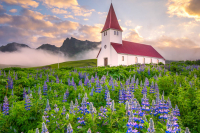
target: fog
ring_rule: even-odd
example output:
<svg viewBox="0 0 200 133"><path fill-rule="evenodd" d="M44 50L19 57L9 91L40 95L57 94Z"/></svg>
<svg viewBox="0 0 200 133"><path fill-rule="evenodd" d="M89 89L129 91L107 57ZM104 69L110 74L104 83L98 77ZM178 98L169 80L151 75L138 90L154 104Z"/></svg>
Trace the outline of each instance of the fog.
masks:
<svg viewBox="0 0 200 133"><path fill-rule="evenodd" d="M42 50L38 50L26 48L22 48L18 50L20 51L12 52L0 52L0 64L9 65L18 65L28 67L42 66L51 64L58 63L58 59L60 63L61 62L72 61L79 60L92 59L96 58L97 55L99 50L94 50L86 51L77 55L73 57L69 57L65 56L64 55L63 53L57 54L53 54L49 52Z"/></svg>
<svg viewBox="0 0 200 133"><path fill-rule="evenodd" d="M38 50L27 48L22 48L18 50L20 51L12 52L0 52L0 64L7 65L17 65L27 67L43 66L52 64L60 62L72 61L81 60L91 59L95 59L99 51L99 49L86 51L75 55L74 57L70 57L64 56L64 54L63 53L57 54L53 54L49 52L42 50ZM200 49L190 49L182 48L162 47L153 47L167 60L193 60L200 59Z"/></svg>
<svg viewBox="0 0 200 133"><path fill-rule="evenodd" d="M200 48L192 49L186 48L182 48L166 47L154 47L154 49L155 49L167 60L176 60L174 61L183 60L193 60L200 59Z"/></svg>

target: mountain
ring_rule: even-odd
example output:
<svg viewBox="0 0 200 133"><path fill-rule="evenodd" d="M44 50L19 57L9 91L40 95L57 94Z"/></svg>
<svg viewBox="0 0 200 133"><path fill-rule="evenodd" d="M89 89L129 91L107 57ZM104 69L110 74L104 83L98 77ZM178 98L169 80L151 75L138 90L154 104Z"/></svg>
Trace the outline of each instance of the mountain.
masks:
<svg viewBox="0 0 200 133"><path fill-rule="evenodd" d="M56 47L55 45L47 44L43 44L37 48L35 49L38 50L43 50L48 51L54 53L58 53L60 51L64 53L66 55L70 57L71 57L79 53L89 50L97 49L101 42L93 42L86 40L87 41L82 41L75 38L71 37L71 39L67 38L66 41L65 39L61 47ZM19 48L25 47L30 48L29 46L25 44L21 44L13 42L14 43L10 43L5 46L1 46L0 49L1 52L13 52L19 50Z"/></svg>
<svg viewBox="0 0 200 133"><path fill-rule="evenodd" d="M36 49L40 49L53 52L54 53L58 53L59 49L60 48L55 46L55 45L48 44L44 44L42 45Z"/></svg>
<svg viewBox="0 0 200 133"><path fill-rule="evenodd" d="M21 48L31 48L29 46L25 44L21 44L14 42L12 43L10 43L4 46L1 46L0 49L1 52L12 52L16 51Z"/></svg>
<svg viewBox="0 0 200 133"><path fill-rule="evenodd" d="M99 46L101 42L92 42L87 40L85 41L78 40L75 38L71 37L71 39L67 38L63 43L64 44L60 47L60 51L61 51L65 54L71 57L71 56L75 56L73 55L80 53L84 51L96 49L98 49L98 45Z"/></svg>

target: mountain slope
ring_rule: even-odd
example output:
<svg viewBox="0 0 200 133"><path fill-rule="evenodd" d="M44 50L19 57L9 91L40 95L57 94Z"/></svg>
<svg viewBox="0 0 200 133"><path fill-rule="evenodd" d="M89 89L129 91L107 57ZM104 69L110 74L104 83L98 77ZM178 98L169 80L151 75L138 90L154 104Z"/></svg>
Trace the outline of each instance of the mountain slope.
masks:
<svg viewBox="0 0 200 133"><path fill-rule="evenodd" d="M31 48L29 46L25 44L21 44L14 42L12 43L10 43L4 46L1 46L0 49L1 52L14 52L21 48Z"/></svg>

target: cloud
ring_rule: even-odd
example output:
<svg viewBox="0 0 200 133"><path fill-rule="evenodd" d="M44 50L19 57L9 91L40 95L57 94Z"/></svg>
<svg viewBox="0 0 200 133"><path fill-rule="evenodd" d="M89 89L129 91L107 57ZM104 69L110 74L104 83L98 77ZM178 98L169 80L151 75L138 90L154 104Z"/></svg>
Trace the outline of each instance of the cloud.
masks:
<svg viewBox="0 0 200 133"><path fill-rule="evenodd" d="M7 14L0 14L0 24L4 24L12 21L12 16Z"/></svg>
<svg viewBox="0 0 200 133"><path fill-rule="evenodd" d="M64 18L67 18L78 19L76 18L72 15L65 15Z"/></svg>
<svg viewBox="0 0 200 133"><path fill-rule="evenodd" d="M199 10L200 5L200 1L198 0L168 0L167 7L168 5L168 12L166 13L170 14L170 18L171 17L175 15L179 17L182 17L193 18L197 21L200 21L200 8Z"/></svg>
<svg viewBox="0 0 200 133"><path fill-rule="evenodd" d="M101 37L100 35L101 29L100 27L94 26L85 25L81 25L80 29L79 27L79 32L82 34L77 34L77 37L82 40L86 40L84 39L87 38L87 40L99 42L97 41L100 41Z"/></svg>
<svg viewBox="0 0 200 133"><path fill-rule="evenodd" d="M60 14L68 14L68 11L56 8L55 8L51 10L53 13Z"/></svg>
<svg viewBox="0 0 200 133"><path fill-rule="evenodd" d="M31 17L35 19L41 20L46 16L44 15L39 12L26 9L22 9L21 12L22 15L24 16Z"/></svg>
<svg viewBox="0 0 200 133"><path fill-rule="evenodd" d="M130 20L126 20L125 23L126 26L131 26L132 25L132 21Z"/></svg>
<svg viewBox="0 0 200 133"><path fill-rule="evenodd" d="M85 22L86 21L90 19L84 18Z"/></svg>
<svg viewBox="0 0 200 133"><path fill-rule="evenodd" d="M138 43L143 41L144 40L142 36L140 35L139 34L138 30L143 26L136 26L135 29L130 29L130 32L125 36L124 40L133 42L137 42Z"/></svg>
<svg viewBox="0 0 200 133"><path fill-rule="evenodd" d="M0 14L7 12L6 11L3 7L4 6L0 5Z"/></svg>
<svg viewBox="0 0 200 133"><path fill-rule="evenodd" d="M24 8L28 8L30 5L30 7L34 7L35 8L39 6L39 3L33 0L1 0L1 1L6 3L10 5L19 5L23 7Z"/></svg>
<svg viewBox="0 0 200 133"><path fill-rule="evenodd" d="M41 0L44 4L51 8L55 7L62 8L66 9L71 7L74 6L78 6L78 1L76 0Z"/></svg>
<svg viewBox="0 0 200 133"><path fill-rule="evenodd" d="M55 13L60 14L64 14L65 12L65 10L61 10L64 9L71 9L75 16L82 16L86 17L87 16L91 16L92 12L96 11L93 9L90 10L80 6L81 5L79 5L77 0L42 0L45 5L51 8L62 8L62 9L57 9L57 10L55 9L51 10Z"/></svg>
<svg viewBox="0 0 200 133"><path fill-rule="evenodd" d="M167 60L178 60L176 61L183 60L193 60L200 59L199 56L200 58L200 49L192 49L182 48L166 47L165 48L161 47L154 47L154 49L155 49Z"/></svg>
<svg viewBox="0 0 200 133"><path fill-rule="evenodd" d="M152 45L165 59L172 60L192 60L199 59L200 55L200 45L197 44L193 41L185 37L186 38L174 38L166 36L163 36L151 41L144 40L142 43Z"/></svg>
<svg viewBox="0 0 200 133"><path fill-rule="evenodd" d="M73 13L74 13L75 16L85 16L83 17L91 16L92 12L96 11L93 9L89 10L78 6L72 6L71 8Z"/></svg>
<svg viewBox="0 0 200 133"><path fill-rule="evenodd" d="M60 43L59 44L57 43L62 41L66 38L67 35L73 35L73 31L77 30L79 26L79 23L65 20L66 21L60 21L52 22L34 18L36 17L26 16L20 16L16 15L12 16L7 14L0 14L0 23L2 24L6 24L6 26L1 25L0 28L0 41L1 39L0 45L4 45L11 42L16 42L23 43L36 47L40 45L41 45L40 38L41 37L47 37L45 41L54 45L60 45ZM48 38L51 38L55 40L53 41L50 39Z"/></svg>
<svg viewBox="0 0 200 133"><path fill-rule="evenodd" d="M102 15L106 15L108 13L106 12L98 12L98 14Z"/></svg>
<svg viewBox="0 0 200 133"><path fill-rule="evenodd" d="M9 12L14 13L18 12L17 11L17 9L12 9L10 10L9 11Z"/></svg>
<svg viewBox="0 0 200 133"><path fill-rule="evenodd" d="M61 19L54 15L53 16L51 15L45 15L45 18L44 19L48 21L61 21Z"/></svg>
<svg viewBox="0 0 200 133"><path fill-rule="evenodd" d="M164 47L179 48L187 48L185 49L194 48L199 48L200 46L200 45L197 44L193 41L185 37L181 38L174 38L166 36L162 36L158 38L153 41L145 41L143 42L153 45L151 46L160 47Z"/></svg>

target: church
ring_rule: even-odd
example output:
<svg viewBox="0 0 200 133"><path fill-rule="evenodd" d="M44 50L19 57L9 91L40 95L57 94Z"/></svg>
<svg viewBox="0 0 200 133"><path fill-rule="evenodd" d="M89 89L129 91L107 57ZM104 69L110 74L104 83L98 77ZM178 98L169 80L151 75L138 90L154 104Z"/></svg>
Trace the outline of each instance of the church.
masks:
<svg viewBox="0 0 200 133"><path fill-rule="evenodd" d="M142 64L148 64L150 63L157 64L161 61L164 65L165 63L165 59L150 45L143 44L132 42L122 40L122 33L123 31L120 26L117 19L112 3L111 3L109 11L106 20L105 24L101 32L101 47L96 58L97 58L97 66L108 66L106 65L115 66L123 65Z"/></svg>

